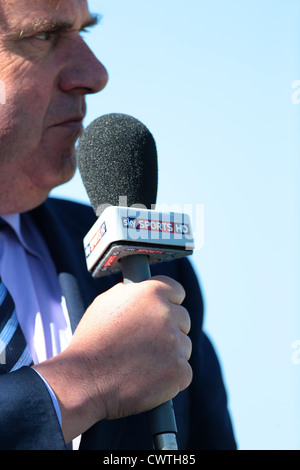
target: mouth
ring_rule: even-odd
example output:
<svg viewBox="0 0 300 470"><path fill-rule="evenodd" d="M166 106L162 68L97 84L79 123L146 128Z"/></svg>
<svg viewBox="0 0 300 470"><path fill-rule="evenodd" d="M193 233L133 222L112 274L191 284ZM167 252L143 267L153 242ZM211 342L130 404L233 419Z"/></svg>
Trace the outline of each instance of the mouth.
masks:
<svg viewBox="0 0 300 470"><path fill-rule="evenodd" d="M61 126L66 127L64 126L71 127L81 127L83 126L83 122L84 116L73 116L75 117L68 118L58 123L53 125L53 127L59 127Z"/></svg>
<svg viewBox="0 0 300 470"><path fill-rule="evenodd" d="M54 129L69 133L73 135L77 138L80 136L83 131L83 122L84 116L73 116L75 117L68 118L51 126Z"/></svg>

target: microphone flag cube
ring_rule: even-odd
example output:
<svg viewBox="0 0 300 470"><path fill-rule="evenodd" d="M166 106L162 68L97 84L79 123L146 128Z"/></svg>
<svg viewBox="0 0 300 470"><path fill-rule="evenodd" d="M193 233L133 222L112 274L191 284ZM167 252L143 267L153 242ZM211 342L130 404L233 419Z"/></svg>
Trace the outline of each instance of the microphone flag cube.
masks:
<svg viewBox="0 0 300 470"><path fill-rule="evenodd" d="M95 278L115 272L121 271L122 267L120 261L124 257L135 255L146 255L149 260L149 264L191 255L195 247L191 223L189 215L183 213L165 212L132 207L109 206L102 213L85 237L83 241L86 260L88 270Z"/></svg>

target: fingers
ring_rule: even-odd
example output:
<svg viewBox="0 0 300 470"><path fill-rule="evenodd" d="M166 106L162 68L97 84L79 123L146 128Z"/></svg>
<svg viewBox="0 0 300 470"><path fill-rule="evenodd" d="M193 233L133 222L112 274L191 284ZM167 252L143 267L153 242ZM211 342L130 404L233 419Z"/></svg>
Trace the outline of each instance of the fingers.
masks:
<svg viewBox="0 0 300 470"><path fill-rule="evenodd" d="M181 305L185 298L186 294L182 285L173 279L165 276L155 276L138 285L141 289L141 294L140 303L141 311L143 311L143 298L145 297L145 293L144 289L151 292L152 299L161 299L159 303L162 306L165 301L168 308L168 314L170 308L172 321L177 325L180 331L186 335L190 332L191 326L191 320L188 311ZM128 288L134 289L138 287L137 284L133 284ZM158 305L158 302L154 302L150 305ZM118 285L125 288L129 286L124 285ZM148 296L147 301L148 303Z"/></svg>
<svg viewBox="0 0 300 470"><path fill-rule="evenodd" d="M191 322L190 317L188 312L184 307L175 305L174 307L173 305L173 315L176 316L176 319L178 326L182 333L186 334L187 336L190 331L191 327Z"/></svg>
<svg viewBox="0 0 300 470"><path fill-rule="evenodd" d="M172 312L176 319L180 330L186 335L188 334L191 328L191 322L189 314L185 308L181 306L181 305L185 298L186 294L184 289L182 285L176 281L172 279L165 276L156 276L146 281L147 282L151 282L157 285L158 291L160 291L173 306Z"/></svg>
<svg viewBox="0 0 300 470"><path fill-rule="evenodd" d="M186 335L184 333L180 332L178 335L179 348L180 348L182 356L181 357L188 361L190 360L192 352L192 342L190 338Z"/></svg>
<svg viewBox="0 0 300 470"><path fill-rule="evenodd" d="M181 305L185 298L186 294L184 289L182 285L173 279L166 276L155 276L145 281L157 284L157 287L160 288L170 302L174 304Z"/></svg>

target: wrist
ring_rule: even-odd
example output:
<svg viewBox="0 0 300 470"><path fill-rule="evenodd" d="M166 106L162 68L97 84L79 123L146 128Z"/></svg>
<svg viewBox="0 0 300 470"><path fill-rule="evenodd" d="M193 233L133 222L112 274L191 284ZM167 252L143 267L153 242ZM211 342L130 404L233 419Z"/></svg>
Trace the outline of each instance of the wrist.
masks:
<svg viewBox="0 0 300 470"><path fill-rule="evenodd" d="M73 439L84 432L97 422L105 418L105 410L101 408L97 395L97 390L93 385L93 381L87 377L86 369L81 357L78 357L67 350L57 356L33 367L44 379L52 389L58 403L60 411L62 432L66 443L69 443Z"/></svg>

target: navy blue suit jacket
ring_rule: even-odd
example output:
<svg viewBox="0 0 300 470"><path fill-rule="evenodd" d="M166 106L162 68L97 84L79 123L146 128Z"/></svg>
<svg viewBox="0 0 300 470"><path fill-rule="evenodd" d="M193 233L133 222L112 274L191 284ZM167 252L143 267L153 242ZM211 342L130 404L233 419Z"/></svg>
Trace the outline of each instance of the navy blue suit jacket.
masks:
<svg viewBox="0 0 300 470"><path fill-rule="evenodd" d="M236 449L231 422L227 407L227 397L218 360L210 342L202 330L203 312L203 303L199 284L191 265L187 258L155 265L151 267L152 275L165 274L179 281L184 287L187 294L183 305L188 309L192 321L191 338L193 342L193 351L191 361L194 375L191 386L173 399L178 429L178 441L179 449ZM122 279L119 275L108 276L100 279L93 279L87 271L82 242L83 238L95 221L95 215L90 207L68 201L49 199L44 204L30 213L48 245L59 276L67 293L67 303L72 329L74 331L84 311L99 293L104 292ZM0 449L43 449L58 450L66 447L50 396L42 380L32 369L25 367L13 373L0 376ZM100 422L82 435L81 449L127 450L152 449L152 441L149 435L145 413L118 420Z"/></svg>

